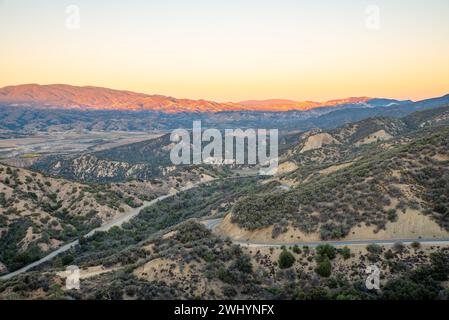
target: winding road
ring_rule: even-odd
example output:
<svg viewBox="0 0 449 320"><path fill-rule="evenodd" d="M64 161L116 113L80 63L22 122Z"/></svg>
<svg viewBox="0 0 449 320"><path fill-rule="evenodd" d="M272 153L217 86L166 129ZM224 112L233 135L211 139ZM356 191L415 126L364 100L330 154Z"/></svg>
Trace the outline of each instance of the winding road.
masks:
<svg viewBox="0 0 449 320"><path fill-rule="evenodd" d="M391 245L397 242L400 242L407 245L417 241L422 244L435 245L449 245L449 238L429 239L403 239L381 240L358 240L336 241L299 242L285 243L272 242L268 243L262 242L233 240L233 243L246 247L273 248L278 248L284 246L304 246L315 247L325 243L335 246L365 246L370 244L387 245ZM172 197L178 193L192 189L202 184L214 181L213 180L185 187L178 191L170 194L159 197L151 201L145 201L142 206L133 209L128 212L89 232L83 237L91 237L97 232L104 232L109 230L114 227L119 227L133 218L138 215L143 208L151 206L165 199ZM33 268L51 260L58 255L71 249L79 244L78 239L57 249L41 259L11 273L1 276L0 280L7 280L26 272ZM208 229L212 231L223 221L223 217L222 218L214 219L200 221ZM237 176L232 178L226 178L221 180L232 179L238 179Z"/></svg>
<svg viewBox="0 0 449 320"><path fill-rule="evenodd" d="M99 227L94 229L82 237L92 237L96 232L105 232L116 226L118 227L127 222L139 214L139 213L143 208L151 206L165 199L172 197L180 192L183 192L214 181L225 180L239 179L257 176L257 175L250 174L248 175L244 175L219 179L215 179L201 182L183 187L178 191L165 195L159 197L151 201L145 201L142 206L132 209L128 212L114 219ZM80 241L76 240L64 245L40 259L20 269L2 276L0 276L0 280L8 280L18 275L26 272L40 265L53 259L58 255L67 251L78 245Z"/></svg>
<svg viewBox="0 0 449 320"><path fill-rule="evenodd" d="M93 236L97 232L104 232L109 230L114 227L118 227L127 222L139 214L139 213L143 208L154 205L158 202L175 195L177 193L173 193L159 197L151 201L145 201L142 206L133 209L126 213L91 231L83 236L87 238ZM22 268L8 274L4 275L0 277L1 280L8 280L33 268L51 260L58 255L71 249L79 244L79 240L77 240L62 246L41 259L34 262Z"/></svg>

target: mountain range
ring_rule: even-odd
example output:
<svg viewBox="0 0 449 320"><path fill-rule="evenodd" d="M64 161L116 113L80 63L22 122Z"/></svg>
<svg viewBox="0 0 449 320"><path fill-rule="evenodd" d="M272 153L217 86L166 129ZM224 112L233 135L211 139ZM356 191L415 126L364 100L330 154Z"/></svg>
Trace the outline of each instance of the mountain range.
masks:
<svg viewBox="0 0 449 320"><path fill-rule="evenodd" d="M322 102L306 101L297 101L282 99L260 100L246 100L248 101L222 103L204 100L181 99L160 95L150 95L128 91L89 86L80 87L61 84L48 85L26 84L15 86L8 86L0 89L0 103L9 105L45 108L101 110L132 110L137 111L148 110L166 113L195 112L251 111L274 111L309 110L322 107L327 107L348 104L368 104L375 99L364 97L353 97ZM390 100L391 105L398 104L396 100Z"/></svg>

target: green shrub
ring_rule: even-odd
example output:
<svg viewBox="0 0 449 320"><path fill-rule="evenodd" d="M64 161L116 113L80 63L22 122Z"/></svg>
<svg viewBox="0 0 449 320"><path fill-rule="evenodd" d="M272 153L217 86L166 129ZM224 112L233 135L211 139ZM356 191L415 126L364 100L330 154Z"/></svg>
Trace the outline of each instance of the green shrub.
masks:
<svg viewBox="0 0 449 320"><path fill-rule="evenodd" d="M368 252L375 254L380 254L382 251L382 247L376 244L369 244L366 248Z"/></svg>
<svg viewBox="0 0 449 320"><path fill-rule="evenodd" d="M391 250L387 250L389 251L386 251L384 255L385 259L391 260L392 259L396 256L394 254Z"/></svg>
<svg viewBox="0 0 449 320"><path fill-rule="evenodd" d="M331 245L327 244L325 244L317 246L316 251L319 256L324 256L330 259L331 260L333 260L336 256L337 251L336 248Z"/></svg>
<svg viewBox="0 0 449 320"><path fill-rule="evenodd" d="M279 256L278 263L278 264L281 269L285 269L289 268L293 265L295 261L295 257L288 251L285 249L284 249Z"/></svg>
<svg viewBox="0 0 449 320"><path fill-rule="evenodd" d="M298 247L300 246L294 245L293 249L292 250L293 252L297 254L301 254L302 252L300 248Z"/></svg>
<svg viewBox="0 0 449 320"><path fill-rule="evenodd" d="M435 252L431 253L430 257L432 265L431 268L431 275L434 280L439 281L447 281L449 278L449 255L443 252L444 251L438 251L440 252Z"/></svg>
<svg viewBox="0 0 449 320"><path fill-rule="evenodd" d="M396 211L395 209L391 209L387 211L387 217L389 221L393 222L397 221L398 216Z"/></svg>
<svg viewBox="0 0 449 320"><path fill-rule="evenodd" d="M315 268L315 272L322 277L329 277L331 274L332 270L332 266L330 261L328 257L326 256L322 256L317 262L317 267Z"/></svg>
<svg viewBox="0 0 449 320"><path fill-rule="evenodd" d="M246 255L240 255L236 260L232 265L232 266L241 272L246 273L252 273L252 268L253 268L250 257Z"/></svg>

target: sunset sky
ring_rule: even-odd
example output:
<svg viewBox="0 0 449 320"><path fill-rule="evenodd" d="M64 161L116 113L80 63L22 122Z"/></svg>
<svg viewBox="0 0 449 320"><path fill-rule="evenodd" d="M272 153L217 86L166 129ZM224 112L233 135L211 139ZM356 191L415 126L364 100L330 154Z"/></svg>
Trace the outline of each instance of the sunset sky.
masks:
<svg viewBox="0 0 449 320"><path fill-rule="evenodd" d="M324 100L354 96L382 97L417 100L449 93L449 0L322 0L318 1L284 0L130 0L126 1L74 0L0 0L0 87L22 83L91 85L185 98L201 98L219 101L238 101L248 99L284 98L299 100ZM67 28L68 14L66 10L68 5L77 5L80 10L80 28ZM371 25L373 11L366 8L371 5L379 6L379 29Z"/></svg>

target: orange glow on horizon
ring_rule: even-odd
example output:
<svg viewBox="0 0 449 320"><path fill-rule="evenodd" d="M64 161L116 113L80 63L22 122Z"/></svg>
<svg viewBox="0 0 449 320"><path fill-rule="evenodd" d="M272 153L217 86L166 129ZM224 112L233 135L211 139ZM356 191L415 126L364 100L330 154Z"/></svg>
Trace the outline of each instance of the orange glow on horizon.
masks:
<svg viewBox="0 0 449 320"><path fill-rule="evenodd" d="M326 0L320 5L307 1L248 1L209 4L195 0L188 4L175 0L142 4L131 1L129 5L114 1L108 6L97 1L77 0L81 14L80 30L67 30L64 25L66 3L43 0L30 2L23 0L5 0L0 3L0 38L2 42L0 65L0 87L28 83L49 84L62 83L81 86L88 85L192 99L204 99L221 102L238 102L243 100L288 99L299 101L318 101L361 96L417 100L449 94L449 2L445 0L416 1L378 1L382 19L378 30L371 30L365 26L365 6L359 1L349 0L342 4Z"/></svg>

